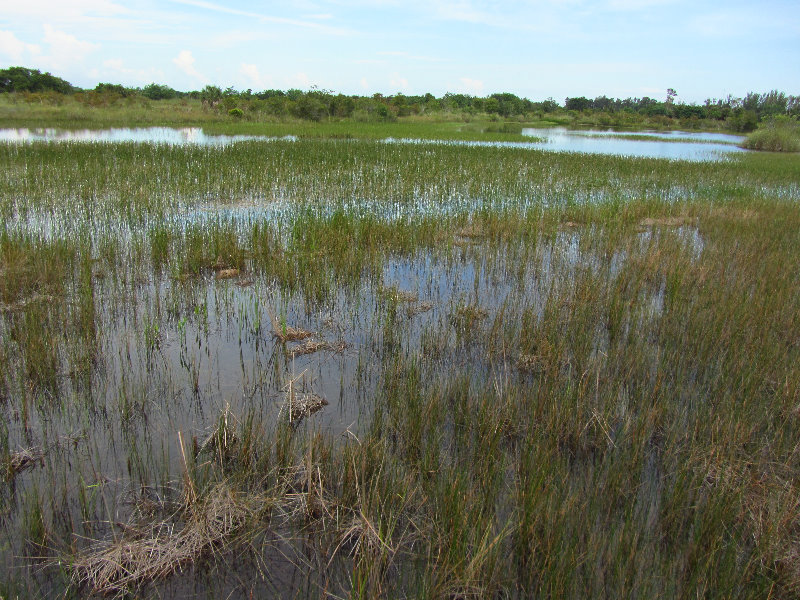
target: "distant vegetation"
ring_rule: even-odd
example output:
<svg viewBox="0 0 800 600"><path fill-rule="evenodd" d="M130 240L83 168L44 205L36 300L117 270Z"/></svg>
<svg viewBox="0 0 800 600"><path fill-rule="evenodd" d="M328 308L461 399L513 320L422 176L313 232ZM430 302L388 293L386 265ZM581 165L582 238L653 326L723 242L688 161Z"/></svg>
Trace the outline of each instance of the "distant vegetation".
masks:
<svg viewBox="0 0 800 600"><path fill-rule="evenodd" d="M133 88L111 83L100 83L92 90L80 89L53 75L21 66L0 70L0 92L8 93L10 103L49 106L79 105L92 108L148 108L151 101L177 101L184 120L206 120L215 117L257 122L296 119L314 122L346 119L361 122L386 122L405 117L441 118L468 121L481 118L497 121L537 122L578 127L721 129L747 133L755 130L761 122L777 116L797 119L800 115L800 96L792 96L776 90L761 94L752 92L742 98L708 99L701 105L676 102L677 93L669 88L663 101L648 97L619 99L600 96L594 99L583 97L567 97L562 105L553 99L534 101L508 93L497 93L482 97L453 93L438 97L432 95L376 94L369 96L348 95L314 88L307 92L300 89L252 91L208 85L201 90L182 92L165 85L152 83L142 88Z"/></svg>
<svg viewBox="0 0 800 600"><path fill-rule="evenodd" d="M749 135L742 145L746 149L780 152L800 152L800 123L795 119L778 116L767 120L763 126Z"/></svg>
<svg viewBox="0 0 800 600"><path fill-rule="evenodd" d="M70 94L78 90L68 82L49 73L42 74L40 71L22 67L11 67L7 69L0 70L0 92L54 92L62 94Z"/></svg>

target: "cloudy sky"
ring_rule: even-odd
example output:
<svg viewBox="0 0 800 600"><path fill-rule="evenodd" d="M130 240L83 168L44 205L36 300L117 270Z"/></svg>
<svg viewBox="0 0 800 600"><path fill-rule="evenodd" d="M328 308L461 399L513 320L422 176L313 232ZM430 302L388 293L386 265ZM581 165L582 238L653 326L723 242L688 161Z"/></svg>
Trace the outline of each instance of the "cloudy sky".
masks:
<svg viewBox="0 0 800 600"><path fill-rule="evenodd" d="M255 90L317 87L350 94L463 92L481 96L507 90L535 100L553 97L561 103L566 96L649 96L662 99L670 86L687 102L774 89L800 95L800 2L794 0L287 0L283 2L233 0L0 0L0 68L18 65L46 70L84 88L103 82L140 86L156 81L183 90L199 89L208 84Z"/></svg>

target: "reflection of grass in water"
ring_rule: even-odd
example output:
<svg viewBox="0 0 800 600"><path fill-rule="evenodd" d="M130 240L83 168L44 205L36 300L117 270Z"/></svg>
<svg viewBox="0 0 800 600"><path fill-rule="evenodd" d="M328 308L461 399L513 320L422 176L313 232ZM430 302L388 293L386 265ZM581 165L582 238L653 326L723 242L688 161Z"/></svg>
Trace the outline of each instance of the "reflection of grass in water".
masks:
<svg viewBox="0 0 800 600"><path fill-rule="evenodd" d="M1 175L3 308L0 312L0 386L4 458L15 448L45 447L44 468L18 472L3 540L12 548L1 560L29 566L15 540L31 538L38 550L69 558L75 578L92 588L104 557L139 570L131 580L112 569L106 579L145 594L161 590L134 587L193 563L213 570L233 556L250 560L256 568L207 584L289 595L297 590L271 588L263 568L305 572L309 587L337 594L432 596L686 596L710 590L717 596L790 596L797 587L795 450L800 354L798 162L789 157L750 157L716 165L533 153L506 149L406 148L344 142L299 142L217 149L172 149L122 145L115 154L93 147L0 147L7 168ZM331 405L293 427L278 419L295 366L310 370L304 400L322 396L315 378L330 370L343 380L340 397L324 394ZM183 219L186 209L202 202L225 204L248 195L270 201L277 195L296 208L283 219L214 217L204 222ZM307 353L280 344L298 322L322 333L327 312L334 312L350 351ZM213 276L224 267L246 270L254 284L245 290ZM154 548L151 562L125 563L117 554L135 548ZM15 567L13 584L37 596L37 578ZM388 263L421 263L406 279L384 275ZM213 511L220 488L243 512ZM409 289L431 304L413 320L405 317L415 307ZM66 583L53 567L48 593L63 593ZM358 419L338 426L334 416L356 406ZM411 211L418 197L430 200L426 213ZM57 225L48 236L45 216Z"/></svg>

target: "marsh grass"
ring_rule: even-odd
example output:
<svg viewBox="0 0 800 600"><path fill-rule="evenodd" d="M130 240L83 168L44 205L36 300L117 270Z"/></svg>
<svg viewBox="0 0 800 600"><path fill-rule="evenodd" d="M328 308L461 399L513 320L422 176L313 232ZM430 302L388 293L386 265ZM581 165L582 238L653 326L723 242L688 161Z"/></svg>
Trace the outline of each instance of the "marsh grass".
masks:
<svg viewBox="0 0 800 600"><path fill-rule="evenodd" d="M777 118L764 124L748 136L741 145L747 149L774 152L800 152L800 124L795 120Z"/></svg>
<svg viewBox="0 0 800 600"><path fill-rule="evenodd" d="M800 166L794 157L753 155L717 164L548 154L523 150L300 140L201 149L148 146L3 145L0 309L0 461L7 466L15 448L48 448L37 469L18 470L3 494L0 563L12 579L0 589L25 597L51 597L92 592L160 597L196 590L231 597L328 593L338 597L795 597L800 586L797 462L800 365L800 211L797 207ZM252 281L245 289L216 274L235 269Z"/></svg>

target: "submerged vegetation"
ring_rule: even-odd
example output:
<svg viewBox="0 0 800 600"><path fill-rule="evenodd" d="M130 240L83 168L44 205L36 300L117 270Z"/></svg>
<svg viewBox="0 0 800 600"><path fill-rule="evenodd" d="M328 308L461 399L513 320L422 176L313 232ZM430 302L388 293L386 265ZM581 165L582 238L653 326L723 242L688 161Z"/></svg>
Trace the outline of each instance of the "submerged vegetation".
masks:
<svg viewBox="0 0 800 600"><path fill-rule="evenodd" d="M223 597L625 597L792 598L800 591L798 453L800 442L800 163L795 156L750 154L704 163L549 153L511 148L302 138L216 147L80 143L0 145L0 525L0 597L9 598L131 594L142 597L205 595Z"/></svg>

